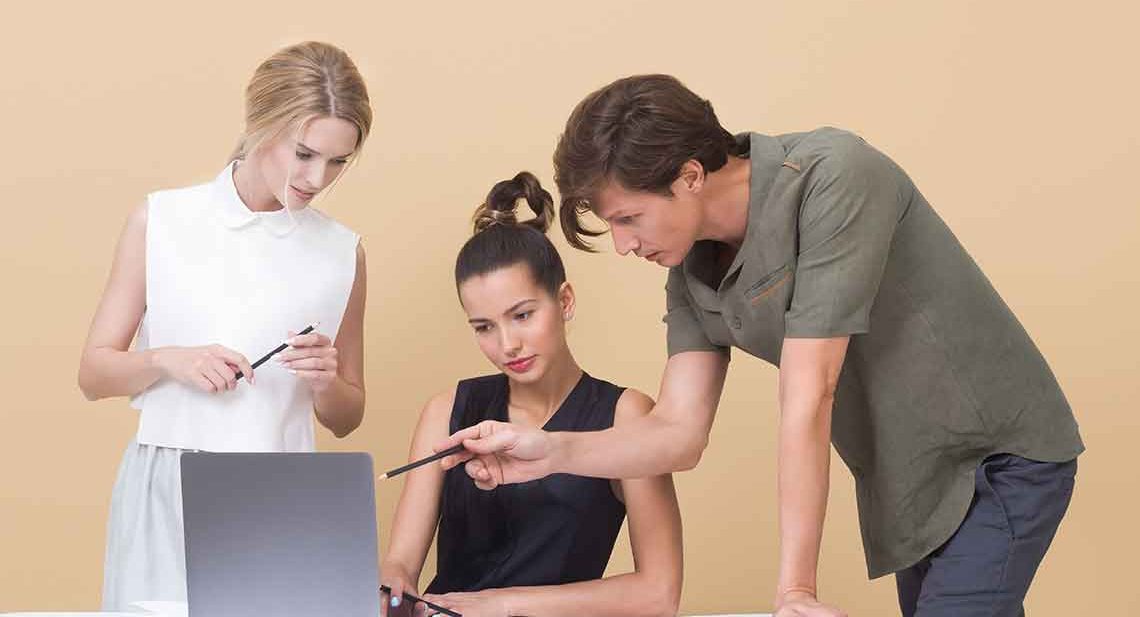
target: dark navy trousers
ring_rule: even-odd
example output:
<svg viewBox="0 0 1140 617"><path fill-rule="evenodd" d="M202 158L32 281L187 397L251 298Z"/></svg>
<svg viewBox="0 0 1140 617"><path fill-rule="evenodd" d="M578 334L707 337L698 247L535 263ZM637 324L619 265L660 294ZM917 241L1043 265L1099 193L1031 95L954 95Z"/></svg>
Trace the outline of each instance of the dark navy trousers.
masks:
<svg viewBox="0 0 1140 617"><path fill-rule="evenodd" d="M1023 599L1069 505L1074 485L1076 460L1060 463L1039 462L1007 454L988 457L978 468L975 478L975 495L963 523L947 542L918 563L896 574L899 602L904 617L1017 617L1024 615Z"/></svg>

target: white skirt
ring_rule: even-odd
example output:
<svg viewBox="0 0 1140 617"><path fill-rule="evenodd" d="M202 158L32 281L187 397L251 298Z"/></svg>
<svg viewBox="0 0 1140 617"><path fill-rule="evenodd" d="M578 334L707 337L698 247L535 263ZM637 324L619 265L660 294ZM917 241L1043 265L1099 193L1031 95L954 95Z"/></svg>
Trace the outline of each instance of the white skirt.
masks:
<svg viewBox="0 0 1140 617"><path fill-rule="evenodd" d="M126 611L131 603L143 601L186 601L185 551L183 530L180 455L186 450L141 444L133 440L126 448L114 485L108 519L102 602L102 611Z"/></svg>

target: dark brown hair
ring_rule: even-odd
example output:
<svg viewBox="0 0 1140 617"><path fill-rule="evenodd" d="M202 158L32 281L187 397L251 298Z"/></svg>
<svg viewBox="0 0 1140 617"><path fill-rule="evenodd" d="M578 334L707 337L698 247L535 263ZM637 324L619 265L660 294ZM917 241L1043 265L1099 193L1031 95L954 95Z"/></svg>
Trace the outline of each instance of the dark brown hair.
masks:
<svg viewBox="0 0 1140 617"><path fill-rule="evenodd" d="M564 265L555 247L546 234L554 215L553 198L534 175L524 171L509 179L494 184L483 204L478 207L473 217L474 234L462 247L457 257L455 269L456 288L469 278L521 263L526 264L537 283L553 296L557 295L558 290L566 279ZM519 199L524 199L536 217L520 222L517 217L516 210Z"/></svg>
<svg viewBox="0 0 1140 617"><path fill-rule="evenodd" d="M572 112L554 153L555 180L561 197L560 220L563 231L570 245L583 250L594 250L587 238L605 233L585 227L579 217L591 209L591 202L605 183L612 181L627 189L672 196L671 185L677 178L684 163L690 160L697 160L708 173L725 166L728 156L740 154L741 148L731 134L721 126L710 103L690 90L674 77L660 74L632 76L620 79L588 95Z"/></svg>

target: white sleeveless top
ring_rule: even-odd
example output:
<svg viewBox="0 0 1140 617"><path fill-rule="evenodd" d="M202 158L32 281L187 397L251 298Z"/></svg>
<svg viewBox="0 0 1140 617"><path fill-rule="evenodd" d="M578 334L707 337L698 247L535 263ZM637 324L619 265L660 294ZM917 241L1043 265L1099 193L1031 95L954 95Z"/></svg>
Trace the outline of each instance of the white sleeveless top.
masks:
<svg viewBox="0 0 1140 617"><path fill-rule="evenodd" d="M357 234L309 206L295 211L250 212L236 193L232 163L211 183L149 194L146 236L146 307L135 349L219 344L244 354L251 363L281 344L289 331L296 332L319 321L318 331L335 340L355 277ZM234 390L210 394L165 378L131 399L133 406L141 410L137 441L143 444L210 451L310 451L314 450L313 401L308 386L271 360L255 370L255 385L242 379Z"/></svg>

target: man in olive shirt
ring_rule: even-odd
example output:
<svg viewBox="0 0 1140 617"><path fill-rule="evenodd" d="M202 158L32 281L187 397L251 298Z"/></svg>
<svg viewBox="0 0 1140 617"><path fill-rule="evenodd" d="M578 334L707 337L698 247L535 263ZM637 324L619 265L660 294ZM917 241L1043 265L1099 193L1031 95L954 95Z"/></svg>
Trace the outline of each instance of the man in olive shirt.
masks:
<svg viewBox="0 0 1140 617"><path fill-rule="evenodd" d="M775 601L779 615L842 615L816 598L816 567L828 494L829 439L855 477L861 530L870 577L895 572L903 615L1018 615L1034 574L1068 506L1078 454L1084 449L1070 408L1040 352L981 271L898 165L853 134L830 128L789 135L728 134L706 102L669 76L640 76L620 80L590 95L574 110L554 155L564 231L573 246L590 249L579 215L589 210L608 223L618 253L633 253L670 268L666 291L669 358L655 410L638 425L595 433L556 434L488 422L458 434L442 448L462 440L469 453L446 460L447 467L469 459L467 470L483 488L560 472L612 478L636 477L693 467L705 446L733 346L779 366L779 450L780 572Z"/></svg>

